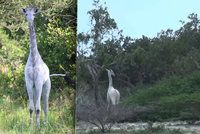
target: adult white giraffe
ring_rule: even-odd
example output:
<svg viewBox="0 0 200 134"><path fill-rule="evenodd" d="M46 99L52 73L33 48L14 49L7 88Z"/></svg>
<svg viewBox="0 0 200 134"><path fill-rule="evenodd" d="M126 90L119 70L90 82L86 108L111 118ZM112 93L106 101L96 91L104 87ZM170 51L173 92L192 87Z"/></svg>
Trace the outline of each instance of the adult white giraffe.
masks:
<svg viewBox="0 0 200 134"><path fill-rule="evenodd" d="M25 68L25 80L28 94L29 100L30 123L32 127L33 125L33 111L37 112L36 113L36 124L38 128L40 124L40 117L41 105L40 107L41 95L42 95L44 102L44 110L46 121L48 121L48 101L51 85L51 83L49 75L49 70L47 66L42 59L37 48L36 36L34 24L34 20L35 14L37 14L39 12L38 8L31 7L27 7L22 9L22 12L25 16L27 21L28 21L30 41L30 51L29 55Z"/></svg>
<svg viewBox="0 0 200 134"><path fill-rule="evenodd" d="M113 87L112 75L115 76L114 72L111 70L106 69L108 73L109 83L109 85L107 93L107 99L108 105L112 104L113 105L117 105L119 102L120 98L120 94L118 90Z"/></svg>

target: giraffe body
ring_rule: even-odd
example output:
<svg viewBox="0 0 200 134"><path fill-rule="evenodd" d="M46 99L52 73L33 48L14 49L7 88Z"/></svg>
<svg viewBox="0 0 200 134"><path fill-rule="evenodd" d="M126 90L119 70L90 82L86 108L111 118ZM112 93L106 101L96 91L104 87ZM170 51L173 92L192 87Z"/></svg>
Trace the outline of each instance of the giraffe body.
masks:
<svg viewBox="0 0 200 134"><path fill-rule="evenodd" d="M36 124L39 128L40 122L40 117L41 105L40 101L42 96L44 103L44 110L46 121L48 121L48 101L51 85L51 83L49 75L49 69L42 59L37 48L36 36L34 24L34 20L35 14L39 13L38 12L38 9L33 7L27 7L29 8L22 9L22 11L24 14L28 22L29 27L30 45L30 51L27 62L25 68L25 79L27 91L28 93L29 101L30 121L32 127L33 125L33 111L35 111L36 115Z"/></svg>

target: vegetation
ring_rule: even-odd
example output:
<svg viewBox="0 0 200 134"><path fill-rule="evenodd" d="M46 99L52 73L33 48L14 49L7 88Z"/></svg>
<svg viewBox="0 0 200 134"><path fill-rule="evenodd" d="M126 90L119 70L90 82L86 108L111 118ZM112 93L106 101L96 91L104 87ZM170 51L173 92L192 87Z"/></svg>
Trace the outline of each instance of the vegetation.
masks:
<svg viewBox="0 0 200 134"><path fill-rule="evenodd" d="M66 0L60 1L56 0L44 1L38 0L34 1L30 0L26 0L12 1L11 0L0 2L0 9L0 64L0 105L1 109L0 116L0 133L2 131L6 133L29 133L29 118L27 104L27 96L24 79L24 67L26 63L29 52L29 40L28 25L23 15L21 14L20 9L31 5L40 8L41 12L36 16L35 21L37 38L38 48L43 59L48 66L51 74L56 73L68 73L72 79L76 79L75 75L76 71L75 61L76 55L76 12L77 0ZM33 130L37 133L74 133L74 89L69 85L67 85L64 79L60 77L51 77L52 87L50 95L50 115L49 124L46 125L42 124L42 127L38 130ZM43 121L43 114L41 119Z"/></svg>
<svg viewBox="0 0 200 134"><path fill-rule="evenodd" d="M168 29L160 31L157 37L151 38L144 36L138 39L131 38L123 35L123 31L118 28L116 22L110 16L108 12L107 7L97 0L98 1L94 1L94 8L87 13L90 15L91 28L87 33L78 33L78 42L79 40L77 63L78 76L77 95L77 102L78 106L85 105L89 105L94 102L105 102L108 80L105 68L110 68L115 72L116 76L114 79L114 87L120 91L121 95L121 106L134 107L146 108L146 111L144 111L122 121L146 121L183 120L199 120L200 110L199 104L200 90L200 71L200 21L197 14L193 13L189 14L187 21L179 21L182 25L178 30ZM96 76L95 79L92 77Z"/></svg>
<svg viewBox="0 0 200 134"><path fill-rule="evenodd" d="M74 121L74 114L72 113L73 109L73 103L71 100L65 99L60 99L60 98L53 101L52 100L50 104L49 115L49 120L48 124L45 124L44 118L44 114L42 112L41 119L41 127L37 130L35 125L34 129L30 129L29 122L29 113L27 107L26 101L24 99L24 102L20 104L16 104L16 102L12 100L9 96L3 96L0 101L0 109L1 107L0 116L0 120L1 118L0 125L0 131L1 133L12 134L16 134L20 133L21 134L30 134L28 133L39 134L43 133L46 134L55 134L53 133L60 134L66 134L64 133L70 134L74 133L74 125L73 127Z"/></svg>
<svg viewBox="0 0 200 134"><path fill-rule="evenodd" d="M200 106L199 108L200 87L199 82L200 84L200 72L198 71L189 75L179 76L174 76L167 79L164 79L155 84L147 86L142 89L135 91L131 96L126 99L125 98L124 104L129 105L138 105L143 106L154 107L155 109L150 113L139 116L137 120L147 120L162 121L167 119L180 120L199 120L199 114Z"/></svg>

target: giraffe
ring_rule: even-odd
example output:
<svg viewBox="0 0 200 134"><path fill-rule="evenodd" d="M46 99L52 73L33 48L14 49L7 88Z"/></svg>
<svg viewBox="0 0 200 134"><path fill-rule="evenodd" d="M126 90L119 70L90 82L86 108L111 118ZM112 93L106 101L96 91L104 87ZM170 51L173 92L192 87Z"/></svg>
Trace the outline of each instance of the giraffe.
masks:
<svg viewBox="0 0 200 134"><path fill-rule="evenodd" d="M113 105L117 105L119 102L120 98L120 94L118 90L113 87L112 75L115 76L114 72L110 69L111 70L107 69L106 69L108 73L109 83L109 85L107 93L107 98L108 106L109 106L111 102L112 104Z"/></svg>
<svg viewBox="0 0 200 134"><path fill-rule="evenodd" d="M34 7L30 6L26 8L22 8L22 12L25 16L25 17L28 22L29 29L30 43L30 51L27 62L25 68L25 79L27 91L28 92L29 102L30 122L31 126L33 126L33 113L35 110L36 116L36 126L39 127L40 125L40 114L41 108L40 103L41 99L41 95L44 101L44 108L43 108L45 115L46 122L48 122L48 100L51 87L51 83L49 73L49 69L42 59L39 53L37 46L35 29L34 24L34 18L37 13L39 13L39 9Z"/></svg>

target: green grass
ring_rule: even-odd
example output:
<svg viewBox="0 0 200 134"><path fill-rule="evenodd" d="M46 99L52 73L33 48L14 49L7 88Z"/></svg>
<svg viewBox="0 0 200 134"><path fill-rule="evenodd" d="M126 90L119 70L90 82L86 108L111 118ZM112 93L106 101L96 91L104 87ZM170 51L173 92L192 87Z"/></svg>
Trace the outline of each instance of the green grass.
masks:
<svg viewBox="0 0 200 134"><path fill-rule="evenodd" d="M73 104L72 100L69 100L65 98L60 98L53 100L55 101L50 102L49 115L49 120L48 124L44 124L44 113L42 112L40 120L41 122L40 128L37 129L35 125L34 125L33 129L30 128L29 123L29 114L27 104L22 102L21 104L17 104L17 103L12 101L10 97L6 96L2 96L4 97L0 100L0 110L1 108L0 115L0 133L11 134L63 134L73 134L74 132L74 111Z"/></svg>

